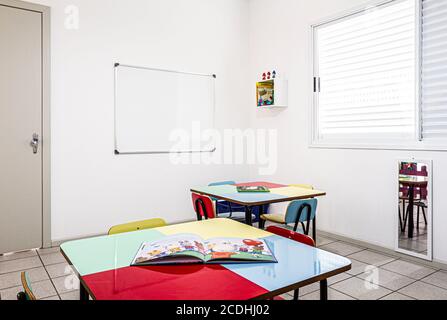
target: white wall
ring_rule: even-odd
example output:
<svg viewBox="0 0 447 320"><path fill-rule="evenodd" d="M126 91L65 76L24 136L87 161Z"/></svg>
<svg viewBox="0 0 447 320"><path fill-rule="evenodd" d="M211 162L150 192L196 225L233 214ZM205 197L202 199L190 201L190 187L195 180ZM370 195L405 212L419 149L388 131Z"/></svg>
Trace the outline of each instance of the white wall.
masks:
<svg viewBox="0 0 447 320"><path fill-rule="evenodd" d="M113 63L117 62L217 74L217 126L221 128L245 127L248 122L247 104L249 100L247 93L249 87L248 74L248 2L244 0L150 0L37 0L33 2L50 6L52 10L51 42L52 78L52 241L103 233L112 225L128 221L153 217L162 217L171 222L194 219L189 190L190 186L206 184L210 181L225 179L247 180L248 176L248 166L202 166L198 165L182 166L171 165L167 155L115 156L113 144ZM68 5L75 5L79 7L80 21L79 30L67 30L64 26L66 15L64 11Z"/></svg>
<svg viewBox="0 0 447 320"><path fill-rule="evenodd" d="M447 200L446 194L447 168L447 153L439 152L423 152L313 149L309 148L309 137L310 131L309 114L311 98L311 82L310 25L324 19L369 2L362 0L274 0L250 0L250 44L251 78L253 84L260 71L274 67L288 75L290 95L289 94L290 107L285 111L257 110L252 106L250 117L251 127L278 128L280 142L278 171L270 180L286 182L310 183L327 192L327 196L320 201L318 225L323 230L394 249L397 203L396 178L397 158L433 159L434 220L434 260L447 262L447 236L445 230L447 223Z"/></svg>

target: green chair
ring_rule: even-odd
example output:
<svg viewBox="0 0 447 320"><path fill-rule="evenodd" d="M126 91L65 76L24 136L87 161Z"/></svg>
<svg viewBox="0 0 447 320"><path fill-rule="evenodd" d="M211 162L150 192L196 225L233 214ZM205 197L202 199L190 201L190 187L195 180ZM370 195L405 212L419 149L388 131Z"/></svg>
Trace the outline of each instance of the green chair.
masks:
<svg viewBox="0 0 447 320"><path fill-rule="evenodd" d="M313 241L316 241L316 219L317 199L309 199L305 200L297 200L290 202L287 208L285 215L275 214L270 214L262 215L260 220L259 227L264 230L266 220L267 221L288 225L289 224L294 223L293 231L297 231L299 225L301 225L305 235L308 235L310 230L310 223L312 222Z"/></svg>
<svg viewBox="0 0 447 320"><path fill-rule="evenodd" d="M26 272L22 272L21 275L21 280L24 291L17 294L17 300L23 300L21 301L30 300L37 300L32 290L31 284L29 280L28 275Z"/></svg>
<svg viewBox="0 0 447 320"><path fill-rule="evenodd" d="M152 219L133 222L114 226L109 230L108 235L118 234L123 233L154 228L166 226L167 224L164 219L157 218Z"/></svg>

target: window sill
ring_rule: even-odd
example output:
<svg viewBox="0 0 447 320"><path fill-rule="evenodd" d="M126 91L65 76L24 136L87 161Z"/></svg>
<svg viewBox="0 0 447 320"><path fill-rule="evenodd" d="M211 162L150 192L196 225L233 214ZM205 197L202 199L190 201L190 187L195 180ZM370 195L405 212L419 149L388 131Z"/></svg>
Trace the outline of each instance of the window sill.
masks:
<svg viewBox="0 0 447 320"><path fill-rule="evenodd" d="M447 142L444 144L426 143L402 144L373 144L345 143L340 143L332 142L328 143L320 142L312 142L309 144L309 148L314 149L332 149L371 150L378 150L401 151L424 151L443 152L447 152Z"/></svg>

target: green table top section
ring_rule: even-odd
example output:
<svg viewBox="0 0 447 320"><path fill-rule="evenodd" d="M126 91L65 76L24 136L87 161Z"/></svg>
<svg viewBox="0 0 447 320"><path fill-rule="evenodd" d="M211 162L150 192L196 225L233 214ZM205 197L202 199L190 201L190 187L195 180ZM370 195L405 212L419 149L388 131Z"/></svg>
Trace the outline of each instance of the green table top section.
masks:
<svg viewBox="0 0 447 320"><path fill-rule="evenodd" d="M130 265L140 246L144 242L153 241L165 237L163 233L153 229L108 236L104 236L74 241L67 242L61 245L62 251L68 258L80 276L111 270L118 268L126 267Z"/></svg>

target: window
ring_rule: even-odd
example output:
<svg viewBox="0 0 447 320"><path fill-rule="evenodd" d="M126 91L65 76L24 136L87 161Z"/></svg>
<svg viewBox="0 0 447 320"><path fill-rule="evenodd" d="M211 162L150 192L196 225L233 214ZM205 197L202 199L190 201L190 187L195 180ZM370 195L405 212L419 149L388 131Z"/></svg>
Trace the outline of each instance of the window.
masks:
<svg viewBox="0 0 447 320"><path fill-rule="evenodd" d="M420 91L419 42L419 22L418 15L420 11L417 0L395 0L357 12L333 21L313 26L314 46L314 83L313 130L312 135L314 144L345 145L375 145L391 144L395 145L418 141L420 124L419 102ZM433 38L439 37L437 25L434 21L431 28ZM422 98L426 101L435 97L424 94ZM445 112L445 131L447 135L447 112ZM445 51L443 57L433 57L432 63L438 59L445 59ZM436 2L438 0L426 0L427 4ZM428 120L428 114L424 114L424 121ZM430 79L439 75L429 74ZM447 39L444 35L444 51ZM426 78L425 87L430 86ZM424 129L429 130L428 121ZM440 53L438 47L434 55ZM437 14L438 20L443 14ZM440 80L447 81L447 76ZM429 65L435 70L435 65ZM446 0L439 0L445 4Z"/></svg>
<svg viewBox="0 0 447 320"><path fill-rule="evenodd" d="M422 136L423 140L433 142L439 144L447 140L447 0L426 0L422 2Z"/></svg>

